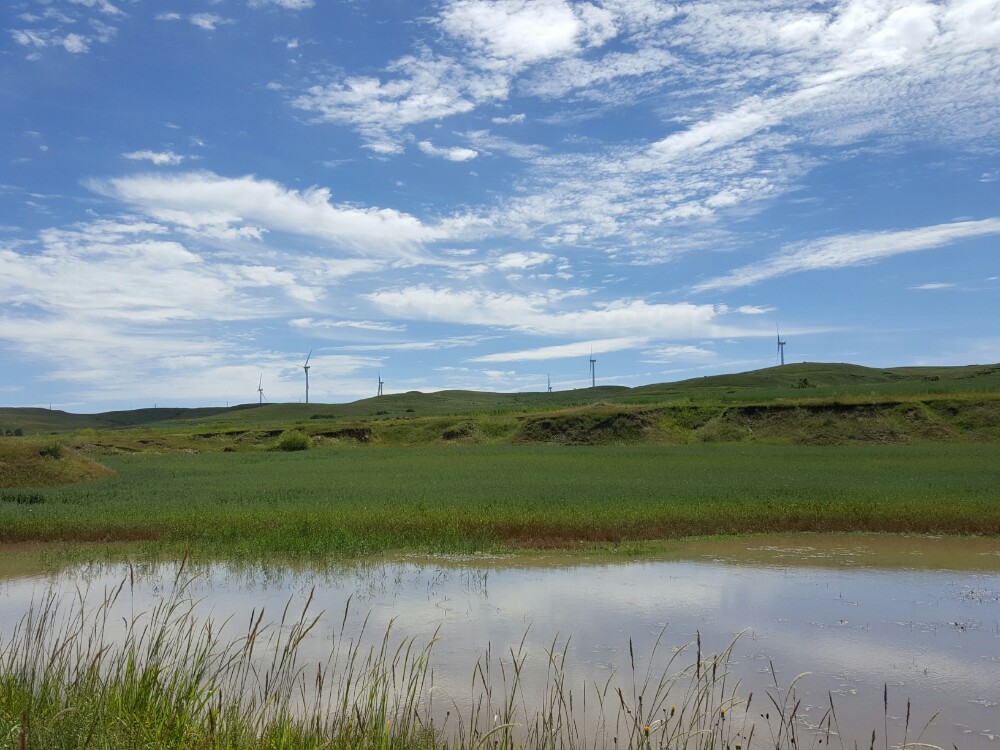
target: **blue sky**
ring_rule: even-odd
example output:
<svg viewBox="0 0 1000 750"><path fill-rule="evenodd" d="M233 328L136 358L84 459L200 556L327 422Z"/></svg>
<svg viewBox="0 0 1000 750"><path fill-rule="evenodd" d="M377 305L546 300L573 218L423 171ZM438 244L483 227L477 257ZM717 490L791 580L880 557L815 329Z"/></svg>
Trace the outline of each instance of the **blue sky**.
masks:
<svg viewBox="0 0 1000 750"><path fill-rule="evenodd" d="M725 0L673 4L646 0L443 0L437 3L282 0L6 0L0 12L0 403L78 410L254 402L259 379L270 402L304 399L302 363L311 349L310 401L338 402L374 395L380 370L388 392L453 388L511 391L586 387L593 350L599 383L633 385L773 366L779 325L789 361L845 361L874 366L1000 362L1000 66L1000 5L994 0L844 0L840 2Z"/></svg>

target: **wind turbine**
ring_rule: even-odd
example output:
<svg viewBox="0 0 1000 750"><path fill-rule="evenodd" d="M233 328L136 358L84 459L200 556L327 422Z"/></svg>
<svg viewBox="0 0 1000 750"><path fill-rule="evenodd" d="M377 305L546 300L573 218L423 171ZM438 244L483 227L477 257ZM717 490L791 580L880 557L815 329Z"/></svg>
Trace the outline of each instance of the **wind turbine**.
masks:
<svg viewBox="0 0 1000 750"><path fill-rule="evenodd" d="M384 382L381 378L380 370L378 373L378 387L377 396L383 396L383 390Z"/></svg>
<svg viewBox="0 0 1000 750"><path fill-rule="evenodd" d="M265 399L264 392L262 386L262 374L261 374L257 391L259 395L259 403L262 404Z"/></svg>
<svg viewBox="0 0 1000 750"><path fill-rule="evenodd" d="M778 351L778 359L782 367L785 363L784 358L784 347L786 342L781 339L780 333L776 324L777 341Z"/></svg>
<svg viewBox="0 0 1000 750"><path fill-rule="evenodd" d="M551 381L550 376L551 375L547 374L547 392L551 393L552 391Z"/></svg>
<svg viewBox="0 0 1000 750"><path fill-rule="evenodd" d="M308 363L311 356L312 349L310 349L303 367L305 375L305 403L309 404L309 371L310 367Z"/></svg>
<svg viewBox="0 0 1000 750"><path fill-rule="evenodd" d="M590 372L592 380L592 387L596 387L596 370L595 366L597 360L593 356L593 352L591 348L590 361Z"/></svg>

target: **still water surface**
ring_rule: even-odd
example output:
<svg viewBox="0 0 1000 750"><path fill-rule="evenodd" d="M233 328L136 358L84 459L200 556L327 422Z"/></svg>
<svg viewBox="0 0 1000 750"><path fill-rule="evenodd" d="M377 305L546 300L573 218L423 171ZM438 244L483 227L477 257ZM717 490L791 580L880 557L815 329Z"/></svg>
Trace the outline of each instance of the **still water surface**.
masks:
<svg viewBox="0 0 1000 750"><path fill-rule="evenodd" d="M819 720L832 694L847 746L868 746L873 728L882 740L884 684L888 684L890 737L901 741L907 698L912 702L911 738L936 711L942 712L921 739L945 747L1000 749L1000 540L862 536L782 537L678 543L660 558L635 561L557 556L502 559L414 558L372 561L335 569L249 569L214 563L201 569L191 588L203 616L244 626L251 612L262 607L276 619L289 600L299 609L313 591L313 609L327 614L304 646L303 658L323 660L350 600L349 630L368 618L367 632L380 636L391 623L394 632L424 643L439 635L433 651L434 685L458 702L468 694L473 668L489 647L495 655L525 642L528 669L544 677L547 648L568 648L566 661L569 684L604 684L611 675L631 686L630 639L637 670L644 671L658 637L665 631L657 659L701 635L704 651L721 651L740 633L729 670L742 681L741 693L760 695L809 671L797 685L805 722ZM0 561L0 642L43 591L53 587L68 598L82 588L97 594L128 576L127 565L79 565L54 574L40 574L8 555L7 572ZM143 569L122 605L134 611L147 607L168 588L177 566L165 565Z"/></svg>

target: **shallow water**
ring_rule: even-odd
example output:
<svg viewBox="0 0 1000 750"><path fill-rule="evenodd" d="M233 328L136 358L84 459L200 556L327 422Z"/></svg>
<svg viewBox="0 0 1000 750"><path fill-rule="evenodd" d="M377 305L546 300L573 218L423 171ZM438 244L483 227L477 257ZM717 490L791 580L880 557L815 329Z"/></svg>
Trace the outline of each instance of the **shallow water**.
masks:
<svg viewBox="0 0 1000 750"><path fill-rule="evenodd" d="M753 708L763 710L765 690L810 671L796 686L805 724L817 722L833 696L846 746L868 746L873 728L883 746L883 686L888 683L890 742L901 743L907 699L912 703L911 742L935 711L942 712L921 739L945 747L1000 749L1000 540L843 535L713 540L672 544L660 558L637 561L557 556L502 559L404 559L366 562L338 569L239 569L221 563L205 566L190 587L202 614L244 628L252 610L263 607L277 619L291 596L295 610L314 592L313 609L328 613L304 645L303 658L323 660L349 601L348 634L368 615L368 633L380 636L388 627L423 644L438 634L433 657L435 688L461 706L476 662L489 647L495 655L524 641L534 688L544 678L547 648L567 649L568 684L603 684L612 673L630 687L633 673L630 639L637 672L644 672L659 635L664 635L656 657L660 662L700 634L705 652L722 650L740 633L729 668L744 694L755 693ZM0 572L0 641L48 586L68 597L82 587L98 593L130 576L127 565L79 565L55 574L31 573L23 555L5 575ZM166 592L177 566L165 565L140 570L121 605L140 611Z"/></svg>

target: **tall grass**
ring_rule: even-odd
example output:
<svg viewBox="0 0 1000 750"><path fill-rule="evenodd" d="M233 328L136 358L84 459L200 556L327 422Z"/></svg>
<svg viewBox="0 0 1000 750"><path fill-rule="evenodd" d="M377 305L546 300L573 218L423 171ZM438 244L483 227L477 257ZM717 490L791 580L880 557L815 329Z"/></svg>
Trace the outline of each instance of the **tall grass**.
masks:
<svg viewBox="0 0 1000 750"><path fill-rule="evenodd" d="M306 666L299 659L300 645L320 620L310 612L311 598L296 616L287 605L276 625L264 625L264 610L253 612L243 634L234 638L219 637L231 624L198 619L182 563L168 595L150 609L118 620L115 611L132 576L93 602L83 592L67 605L50 592L34 604L0 649L0 718L6 726L19 727L25 745L40 748L99 747L103 748L408 747L434 746L431 735L417 721L426 686L429 646L417 649L413 641L393 642L387 631L379 644L363 649L361 635L352 640L338 639L326 662Z"/></svg>
<svg viewBox="0 0 1000 750"><path fill-rule="evenodd" d="M323 617L311 611L312 595L297 614L287 605L275 625L265 624L264 610L254 611L237 636L222 636L238 624L197 618L183 562L167 593L151 610L118 617L135 582L133 574L95 600L81 591L67 603L48 593L35 603L9 637L0 641L0 746L26 748L228 748L343 748L416 750L426 748L493 748L499 750L565 748L671 748L678 750L741 750L759 747L780 750L819 750L842 741L833 702L814 726L804 723L793 685L756 700L752 694L745 699L727 669L734 644L717 654L703 654L700 637L686 648L666 650L662 631L643 670L629 641L630 672L621 680L614 674L603 683L569 685L566 666L569 644L547 648L540 675L523 642L499 656L488 649L473 667L468 694L454 695L434 683L431 657L436 637L424 645L395 635L391 625L381 637L365 638L367 617L354 635L346 635L350 604L345 609L326 659L309 664L300 657L301 646ZM909 704L901 748L918 747L921 738L910 739ZM890 748L886 724L884 746Z"/></svg>

